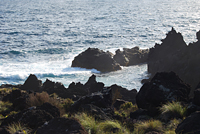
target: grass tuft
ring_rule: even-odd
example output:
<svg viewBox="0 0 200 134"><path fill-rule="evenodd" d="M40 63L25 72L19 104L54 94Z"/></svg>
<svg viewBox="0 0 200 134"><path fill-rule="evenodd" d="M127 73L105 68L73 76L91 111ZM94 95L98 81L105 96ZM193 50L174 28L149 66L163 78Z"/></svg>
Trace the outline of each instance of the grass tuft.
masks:
<svg viewBox="0 0 200 134"><path fill-rule="evenodd" d="M150 121L140 122L135 124L134 127L134 133L137 134L143 134L151 131L162 132L163 130L163 126L161 121L157 120L148 120Z"/></svg>
<svg viewBox="0 0 200 134"><path fill-rule="evenodd" d="M186 111L187 110L185 106L184 108L180 103L181 102L176 102L172 101L174 102L169 102L166 104L162 105L161 109L160 107L161 113L161 114L166 115L167 113L169 117L169 114L172 118L173 116L175 117L181 118L185 117Z"/></svg>
<svg viewBox="0 0 200 134"><path fill-rule="evenodd" d="M10 110L12 106L12 103L8 102L6 102L0 101L0 113L2 113Z"/></svg>
<svg viewBox="0 0 200 134"><path fill-rule="evenodd" d="M32 131L31 130L20 123L18 123L20 122L11 124L7 127L7 131L11 134L13 134L18 131L25 132L23 133L28 134Z"/></svg>

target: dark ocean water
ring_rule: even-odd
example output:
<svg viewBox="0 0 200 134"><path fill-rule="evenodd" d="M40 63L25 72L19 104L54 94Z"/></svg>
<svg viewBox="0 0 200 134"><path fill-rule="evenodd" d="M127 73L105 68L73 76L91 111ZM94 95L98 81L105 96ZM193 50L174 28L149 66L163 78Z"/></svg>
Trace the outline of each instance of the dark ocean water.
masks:
<svg viewBox="0 0 200 134"><path fill-rule="evenodd" d="M160 44L160 41L173 26L177 31L182 33L184 39L187 43L196 41L196 33L200 28L200 1L192 0L122 0L35 0L0 0L0 85L5 83L14 84L23 83L30 73L36 74L43 82L47 78L53 81L61 82L67 87L72 81L84 83L93 73L97 75L97 80L103 82L108 86L115 84L131 89L135 88L139 90L141 86L140 81L147 76L147 65L140 65L128 67L124 67L123 70L109 73L101 73L95 70L90 70L78 68L71 68L71 63L74 57L89 47L96 47L106 51L108 50L114 53L118 48L122 49L124 47L130 48L137 46L144 48L153 47L156 42Z"/></svg>

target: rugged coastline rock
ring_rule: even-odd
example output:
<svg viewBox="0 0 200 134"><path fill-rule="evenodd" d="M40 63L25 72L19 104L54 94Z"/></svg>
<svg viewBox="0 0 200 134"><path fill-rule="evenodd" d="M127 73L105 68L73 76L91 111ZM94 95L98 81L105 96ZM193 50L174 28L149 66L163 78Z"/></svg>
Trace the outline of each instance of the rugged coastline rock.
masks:
<svg viewBox="0 0 200 134"><path fill-rule="evenodd" d="M199 82L200 80L200 73L199 71L200 65L198 61L200 60L200 53L199 55L200 47L200 40L199 42L200 37L199 36L200 32L197 32L197 37L198 41L193 43L191 43L187 46L185 42L181 33L177 33L172 27L172 29L167 35L165 39L161 40L162 42L161 44L157 44L152 48L150 50L148 58L148 72L153 76L158 72L168 72L173 71L185 82L191 85L192 89L190 96L191 98L193 95L193 91Z"/></svg>
<svg viewBox="0 0 200 134"><path fill-rule="evenodd" d="M27 90L40 91L42 86L42 82L43 81L39 80L38 79L34 74L30 74L26 81L24 83L21 87L21 89L25 90L29 91Z"/></svg>
<svg viewBox="0 0 200 134"><path fill-rule="evenodd" d="M113 59L117 62L122 66L128 66L135 65L147 62L148 57L149 49L141 49L137 46L130 49L128 48L123 48L123 51L118 50L120 49L117 50L115 55L114 55Z"/></svg>
<svg viewBox="0 0 200 134"><path fill-rule="evenodd" d="M72 62L72 67L79 67L89 69L97 69L99 71L103 72L107 72L119 70L121 69L120 65L114 60L113 59L111 54L109 53L111 52L105 52L97 48L88 48L88 49L77 56L76 56Z"/></svg>
<svg viewBox="0 0 200 134"><path fill-rule="evenodd" d="M46 124L45 124L37 130L36 134L88 134L87 132L76 118L55 118L49 122Z"/></svg>
<svg viewBox="0 0 200 134"><path fill-rule="evenodd" d="M158 109L157 108L164 104L168 102L177 101L177 100L180 101L187 102L189 99L190 86L182 81L174 72L168 72L170 73L164 72L160 72L162 73L157 73L152 79L151 81L146 83L142 86L140 90L136 96L136 102L138 107L144 109L148 110L152 115L157 113Z"/></svg>
<svg viewBox="0 0 200 134"><path fill-rule="evenodd" d="M176 134L189 134L187 133L195 134L199 134L200 132L200 128L199 130L200 126L200 120L199 122L200 118L200 111L198 111L194 113L189 116L185 119L177 126L176 131L175 129Z"/></svg>

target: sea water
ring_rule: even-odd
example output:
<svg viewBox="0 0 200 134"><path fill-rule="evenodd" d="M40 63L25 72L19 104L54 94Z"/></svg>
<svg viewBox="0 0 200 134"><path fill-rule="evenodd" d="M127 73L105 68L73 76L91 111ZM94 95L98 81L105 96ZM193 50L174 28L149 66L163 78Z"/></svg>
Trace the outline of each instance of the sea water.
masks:
<svg viewBox="0 0 200 134"><path fill-rule="evenodd" d="M92 74L97 75L97 81L105 83L106 86L117 84L128 89L135 89L139 90L142 85L140 81L148 76L146 64L127 67L123 67L123 69L118 71L107 73L102 73L94 69L90 70L81 68L72 68L71 65L73 58L89 47L93 47L101 49L105 51L110 51L114 53L117 49L130 48L137 46L141 48L149 48L153 46L166 36L165 34L173 27L179 32L181 32L187 44L196 41L196 33L200 28L200 1L194 0L106 0L0 0L0 84L23 84L29 74L34 74L44 82L47 78L56 82L61 82L67 87L72 82L80 82L85 83Z"/></svg>

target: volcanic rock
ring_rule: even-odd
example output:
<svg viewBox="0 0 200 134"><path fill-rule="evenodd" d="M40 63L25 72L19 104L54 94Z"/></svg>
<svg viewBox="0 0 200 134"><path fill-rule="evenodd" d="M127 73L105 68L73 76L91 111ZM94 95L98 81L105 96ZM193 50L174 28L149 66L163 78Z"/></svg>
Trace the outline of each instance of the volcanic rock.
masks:
<svg viewBox="0 0 200 134"><path fill-rule="evenodd" d="M150 113L155 114L158 110L157 108L166 103L179 100L180 101L187 102L189 99L190 86L189 85L184 83L174 72L168 72L170 73L164 72L160 72L162 73L158 73L153 77L151 81L146 83L142 86L140 90L136 96L136 101L138 108L147 109Z"/></svg>
<svg viewBox="0 0 200 134"><path fill-rule="evenodd" d="M199 62L200 58L200 53L199 55L200 49L200 32L197 32L197 37L198 41L196 42L191 43L187 46L185 42L181 33L177 33L172 27L172 29L167 35L165 39L161 40L162 42L161 44L157 44L152 48L150 50L148 60L148 72L153 76L158 72L168 72L173 71L185 82L191 85L192 91L191 89L190 97L194 96L193 95L193 92L200 80L200 70L199 72L200 64Z"/></svg>
<svg viewBox="0 0 200 134"><path fill-rule="evenodd" d="M81 124L80 123L76 118L56 118L52 120L45 124L40 128L37 130L36 134L88 134Z"/></svg>
<svg viewBox="0 0 200 134"><path fill-rule="evenodd" d="M22 86L21 89L26 90L40 91L42 86L42 81L37 79L37 78L34 74L30 74L26 81L25 82Z"/></svg>
<svg viewBox="0 0 200 134"><path fill-rule="evenodd" d="M177 126L176 131L175 129L176 134L189 134L187 133L195 134L199 134L200 132L200 128L199 130L200 126L200 111L198 111L194 113L189 116L185 119Z"/></svg>
<svg viewBox="0 0 200 134"><path fill-rule="evenodd" d="M77 56L76 56L72 62L72 67L79 67L89 69L93 69L93 68L98 70L99 71L103 72L107 72L119 70L121 69L120 65L114 60L113 60L112 56L109 52L105 52L97 48L88 48L88 49Z"/></svg>
<svg viewBox="0 0 200 134"><path fill-rule="evenodd" d="M123 48L123 51L120 51L119 48L116 52L116 53L113 58L114 58L114 60L120 64L122 66L128 66L135 65L147 62L148 57L149 49L141 49L137 46L130 49L126 48Z"/></svg>

